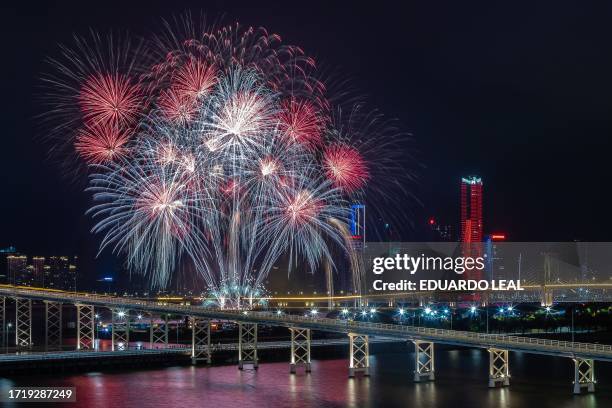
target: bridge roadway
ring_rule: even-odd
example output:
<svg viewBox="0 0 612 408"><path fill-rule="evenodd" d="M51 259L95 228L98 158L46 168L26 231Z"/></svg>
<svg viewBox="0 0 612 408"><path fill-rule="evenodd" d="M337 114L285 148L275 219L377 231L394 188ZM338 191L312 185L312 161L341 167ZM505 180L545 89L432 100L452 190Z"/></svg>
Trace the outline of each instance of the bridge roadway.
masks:
<svg viewBox="0 0 612 408"><path fill-rule="evenodd" d="M12 362L75 359L83 360L113 357L122 357L150 355L191 355L193 346L185 344L178 345L170 345L166 348L161 348L149 349L142 347L131 347L127 350L115 351L103 351L99 350L87 351L82 350L78 351L22 351L14 353L10 353L0 354L0 367L3 363ZM349 342L349 338L338 338L334 339L317 339L311 341L311 347L338 346L346 346ZM258 350L275 349L289 349L291 346L291 341L264 341L257 344ZM239 348L239 343L222 343L210 345L211 352L226 351L237 351ZM376 338L369 340L370 344L389 343L396 343L404 340L386 338Z"/></svg>
<svg viewBox="0 0 612 408"><path fill-rule="evenodd" d="M326 318L321 317L284 314L268 312L208 309L200 306L168 304L164 304L136 299L83 293L76 293L8 287L0 287L0 296L74 304L82 304L108 308L190 316L200 318L232 321L242 323L252 323L293 328L300 328L347 334L354 334L446 344L468 347L495 349L564 357L605 361L612 361L612 345L562 341L527 337L491 334L431 328Z"/></svg>

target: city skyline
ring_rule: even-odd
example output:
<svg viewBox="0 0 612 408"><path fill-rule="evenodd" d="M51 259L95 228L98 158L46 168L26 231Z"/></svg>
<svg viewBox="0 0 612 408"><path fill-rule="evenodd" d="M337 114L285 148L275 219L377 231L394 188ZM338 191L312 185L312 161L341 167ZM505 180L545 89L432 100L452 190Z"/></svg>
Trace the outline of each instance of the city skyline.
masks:
<svg viewBox="0 0 612 408"><path fill-rule="evenodd" d="M16 248L8 248L3 250L0 256L0 284L6 284L31 287L36 287L72 291L76 290L76 285L78 274L77 266L78 262L78 256L44 256L27 254L16 250ZM92 282L86 282L86 287L93 287Z"/></svg>

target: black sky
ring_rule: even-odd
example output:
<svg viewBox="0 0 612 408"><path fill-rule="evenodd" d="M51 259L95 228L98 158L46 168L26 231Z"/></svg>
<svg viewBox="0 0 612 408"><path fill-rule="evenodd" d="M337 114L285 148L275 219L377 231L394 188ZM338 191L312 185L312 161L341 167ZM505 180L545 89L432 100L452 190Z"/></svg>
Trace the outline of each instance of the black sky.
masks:
<svg viewBox="0 0 612 408"><path fill-rule="evenodd" d="M286 43L299 44L311 55L354 79L355 86L388 116L398 118L404 130L413 133L424 169L414 192L424 204L405 203L415 211L415 224L424 223L431 214L448 223L458 223L459 177L469 174L481 175L485 184L485 231L506 230L512 240L612 240L612 215L609 205L612 111L612 4L605 2L488 2L478 6L470 2L377 1L361 6L349 1L249 2L194 1L51 2L2 6L0 82L1 153L2 197L0 201L0 246L13 244L26 253L76 253L93 258L97 241L88 232L92 222L84 215L89 198L68 182L56 165L46 159L46 147L37 136L35 113L41 108L35 98L46 56L58 55L57 43L68 43L73 34L85 34L90 27L102 32L112 29L128 29L136 34L155 29L161 19L190 9L196 15L201 11L214 17L224 14L227 22L238 20L244 25L263 26L281 35Z"/></svg>

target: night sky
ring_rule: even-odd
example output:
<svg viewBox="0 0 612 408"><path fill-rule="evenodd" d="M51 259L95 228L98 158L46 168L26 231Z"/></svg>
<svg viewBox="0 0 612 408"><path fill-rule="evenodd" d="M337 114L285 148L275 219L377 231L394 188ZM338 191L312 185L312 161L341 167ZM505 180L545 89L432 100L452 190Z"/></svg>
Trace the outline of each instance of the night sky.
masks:
<svg viewBox="0 0 612 408"><path fill-rule="evenodd" d="M270 2L171 1L65 2L2 7L0 82L1 147L0 163L3 185L0 207L0 247L12 244L26 254L74 253L93 260L98 240L88 233L92 221L84 214L90 200L80 187L70 183L56 164L46 158L47 145L41 140L40 122L34 117L42 108L36 97L42 73L49 70L44 57L58 55L57 43L69 43L73 34L86 34L89 27L105 33L110 29L128 29L134 34L145 33L159 25L160 19L187 10L215 17L225 14L225 21L265 27L281 35L285 43L300 45L320 62L351 78L357 89L389 117L398 119L403 129L413 135L421 169L418 185L411 187L422 203L405 202L414 214L414 224L423 226L431 215L443 222L457 225L459 214L459 180L462 175L479 174L485 183L485 232L506 231L512 241L612 240L612 214L609 201L612 116L612 4L606 2L489 2L478 7L464 2L368 2L370 6L338 1ZM417 227L408 239L424 239Z"/></svg>

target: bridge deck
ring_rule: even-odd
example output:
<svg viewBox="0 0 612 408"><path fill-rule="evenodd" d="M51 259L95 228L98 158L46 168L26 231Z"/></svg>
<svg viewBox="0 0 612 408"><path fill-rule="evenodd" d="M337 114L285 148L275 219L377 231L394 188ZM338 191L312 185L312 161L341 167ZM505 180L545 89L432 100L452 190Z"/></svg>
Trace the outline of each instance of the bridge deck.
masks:
<svg viewBox="0 0 612 408"><path fill-rule="evenodd" d="M551 340L527 337L489 334L462 331L356 321L284 314L252 311L238 311L207 309L200 306L164 304L136 299L89 294L6 287L0 287L0 296L4 296L78 304L85 304L109 308L118 308L166 314L171 314L232 321L264 324L288 327L299 327L338 333L354 333L406 340L422 340L454 345L483 348L497 348L530 353L608 361L612 361L612 346L608 345Z"/></svg>
<svg viewBox="0 0 612 408"><path fill-rule="evenodd" d="M0 354L0 365L7 362L61 360L68 359L84 359L82 360L112 357L122 357L156 355L190 355L192 350L190 345L174 345L167 348L148 349L144 348L133 349L118 351L82 350L38 352L25 351L16 353ZM277 349L287 349L291 347L291 341L267 341L263 342L259 342L257 346L258 350ZM319 339L311 341L311 347L339 346L348 344L348 339ZM222 343L211 345L211 351L237 351L239 347L239 343ZM384 338L375 338L370 341L370 344L383 343L396 343L403 340Z"/></svg>

